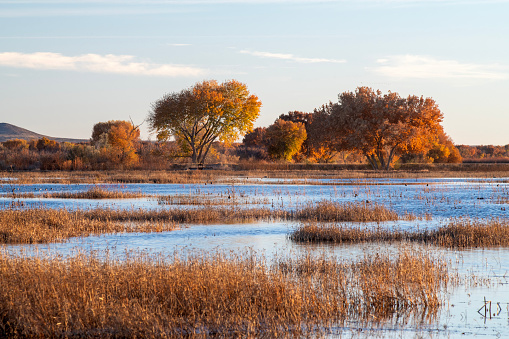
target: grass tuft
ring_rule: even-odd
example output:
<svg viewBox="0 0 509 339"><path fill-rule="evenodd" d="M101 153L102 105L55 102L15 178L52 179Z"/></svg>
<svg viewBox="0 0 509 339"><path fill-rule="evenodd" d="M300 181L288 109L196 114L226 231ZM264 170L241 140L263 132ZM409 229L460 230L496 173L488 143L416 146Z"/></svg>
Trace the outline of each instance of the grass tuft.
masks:
<svg viewBox="0 0 509 339"><path fill-rule="evenodd" d="M500 219L482 220L475 220L457 219L444 226L431 230L412 232L385 229L381 227L368 228L360 226L353 226L336 223L322 223L312 222L300 224L288 237L292 240L298 242L321 243L319 242L346 243L377 242L407 241L420 242L450 248L470 248L481 247L486 248L490 247L509 246L509 221Z"/></svg>

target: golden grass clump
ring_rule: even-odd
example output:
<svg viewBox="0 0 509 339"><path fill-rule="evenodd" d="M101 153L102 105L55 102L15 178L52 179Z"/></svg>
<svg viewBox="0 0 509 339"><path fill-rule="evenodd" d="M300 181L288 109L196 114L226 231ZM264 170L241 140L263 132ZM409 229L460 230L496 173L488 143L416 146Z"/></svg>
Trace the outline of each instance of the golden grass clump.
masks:
<svg viewBox="0 0 509 339"><path fill-rule="evenodd" d="M455 248L495 247L504 246L509 246L509 220L495 219L488 220L476 220L460 219L454 220L448 224L437 229L409 235L409 240L416 241L420 241L446 247Z"/></svg>
<svg viewBox="0 0 509 339"><path fill-rule="evenodd" d="M302 223L288 236L292 240L298 242L325 242L340 243L382 242L403 241L420 242L450 248L464 248L509 246L509 221L500 219L478 220L456 219L445 225L432 230L417 231L413 232L394 229L385 229L381 227L372 227L354 226L337 223L320 223L314 222Z"/></svg>
<svg viewBox="0 0 509 339"><path fill-rule="evenodd" d="M375 203L365 202L349 202L342 204L336 202L326 201L322 201L297 211L297 219L305 220L328 221L343 221L366 222L377 222L398 220L398 216L396 212L392 211L381 205Z"/></svg>
<svg viewBox="0 0 509 339"><path fill-rule="evenodd" d="M139 223L133 223L129 224L125 223L115 222L111 219L106 218L100 219L89 215L90 212L78 211L70 211L63 209L54 210L41 208L20 210L12 209L0 210L0 244L31 243L43 243L61 241L73 237L82 237L94 234L126 232L157 232L173 230L176 226L173 222Z"/></svg>
<svg viewBox="0 0 509 339"><path fill-rule="evenodd" d="M17 193L13 193L12 196L14 198L50 198L73 199L131 199L144 197L148 196L146 194L139 192L123 192L116 190L110 190L104 189L100 187L94 186L86 191L80 192L47 192L40 194L36 194L32 192Z"/></svg>
<svg viewBox="0 0 509 339"><path fill-rule="evenodd" d="M380 321L389 318L395 314L435 314L440 305L440 289L446 284L447 274L445 266L422 255L405 252L392 261L387 255L379 255L355 264L338 262L335 258L307 256L289 259L280 258L272 265L267 265L264 258L251 255L192 255L186 259L142 256L138 253L121 261L101 259L93 255L80 255L69 258L30 258L0 254L0 336L19 337L205 337L211 336L230 337L255 335L268 337L316 334L330 325L338 324L347 319L371 321Z"/></svg>
<svg viewBox="0 0 509 339"><path fill-rule="evenodd" d="M342 243L358 243L365 242L388 241L395 241L402 240L406 237L402 232L385 229L381 227L371 228L367 228L360 226L353 226L336 223L327 223L307 222L299 225L289 236L290 239L297 242L329 242L341 244Z"/></svg>
<svg viewBox="0 0 509 339"><path fill-rule="evenodd" d="M46 193L41 196L44 197L53 198L76 199L128 199L145 197L146 195L140 192L123 192L114 190L112 191L95 186L83 192L62 192Z"/></svg>

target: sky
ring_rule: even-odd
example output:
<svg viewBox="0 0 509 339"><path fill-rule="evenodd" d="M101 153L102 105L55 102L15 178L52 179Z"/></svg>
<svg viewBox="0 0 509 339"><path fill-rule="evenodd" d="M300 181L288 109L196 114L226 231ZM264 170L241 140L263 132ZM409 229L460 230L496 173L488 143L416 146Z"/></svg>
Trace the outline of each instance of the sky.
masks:
<svg viewBox="0 0 509 339"><path fill-rule="evenodd" d="M178 92L204 80L224 81L234 79L245 83L251 93L258 96L263 105L254 126L269 126L280 115L294 110L308 112L338 98L338 94L364 86L398 93L402 96L415 95L434 98L444 115L443 127L456 144L481 145L504 145L509 143L509 0L266 0L0 0L0 122L13 124L48 136L89 139L94 123L112 120L132 120L136 125L141 124L142 139L156 140L146 120L152 104L167 93Z"/></svg>

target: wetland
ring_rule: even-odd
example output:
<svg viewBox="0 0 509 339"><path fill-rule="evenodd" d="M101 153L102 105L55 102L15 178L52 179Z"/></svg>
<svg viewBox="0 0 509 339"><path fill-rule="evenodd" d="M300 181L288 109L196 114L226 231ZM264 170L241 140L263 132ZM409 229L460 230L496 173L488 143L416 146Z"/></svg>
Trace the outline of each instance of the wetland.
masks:
<svg viewBox="0 0 509 339"><path fill-rule="evenodd" d="M8 286L0 298L4 311L1 331L7 336L118 337L146 335L155 337L252 335L259 337L284 336L349 337L429 337L502 336L509 331L509 205L509 178L504 176L465 177L393 176L370 177L359 175L308 177L279 177L260 175L175 177L177 182L122 182L97 178L59 175L4 177L0 185L0 227L2 286Z"/></svg>

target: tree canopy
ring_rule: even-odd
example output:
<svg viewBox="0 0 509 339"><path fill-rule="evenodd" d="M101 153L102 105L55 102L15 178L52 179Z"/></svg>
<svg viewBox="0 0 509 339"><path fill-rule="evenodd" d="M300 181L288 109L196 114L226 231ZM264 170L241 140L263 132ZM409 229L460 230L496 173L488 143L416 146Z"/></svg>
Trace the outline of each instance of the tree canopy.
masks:
<svg viewBox="0 0 509 339"><path fill-rule="evenodd" d="M300 122L295 122L279 119L267 128L265 138L266 138L267 150L271 158L290 161L294 155L300 151L301 147L307 136L304 124Z"/></svg>
<svg viewBox="0 0 509 339"><path fill-rule="evenodd" d="M444 116L433 99L414 96L403 98L396 93L390 92L384 95L380 92L367 87L358 87L355 92L346 92L339 94L337 103L330 103L316 111L327 120L328 133L331 133L330 141L337 150L358 150L365 156L374 169L388 169L396 154L407 153L424 153L430 149L433 142L442 130L440 123Z"/></svg>
<svg viewBox="0 0 509 339"><path fill-rule="evenodd" d="M153 104L148 119L152 129L156 131L159 141L168 140L172 137L179 142L182 150L189 155L194 163L203 163L214 141L218 140L227 144L233 142L246 133L252 130L254 121L258 118L261 104L256 95L250 94L245 84L232 80L219 84L214 80L196 83L192 88L185 89L181 91L167 94Z"/></svg>
<svg viewBox="0 0 509 339"><path fill-rule="evenodd" d="M135 143L139 141L140 133L139 128L129 121L117 120L113 120L106 122L100 122L94 125L92 133L91 141L93 145L101 149L103 149L112 162L126 165L130 165L138 161L138 157L135 148Z"/></svg>

